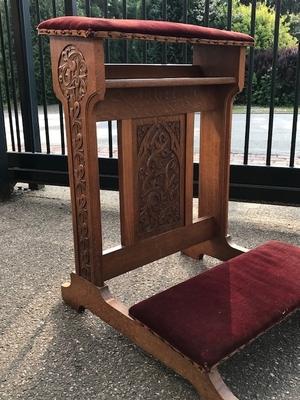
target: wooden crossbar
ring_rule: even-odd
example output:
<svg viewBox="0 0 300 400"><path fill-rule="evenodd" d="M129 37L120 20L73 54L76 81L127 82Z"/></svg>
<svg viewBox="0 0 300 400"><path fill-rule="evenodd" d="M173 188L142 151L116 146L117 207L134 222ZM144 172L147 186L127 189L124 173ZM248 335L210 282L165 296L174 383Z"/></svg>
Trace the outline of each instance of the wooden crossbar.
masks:
<svg viewBox="0 0 300 400"><path fill-rule="evenodd" d="M152 78L130 79L106 79L105 82L107 88L138 88L149 87L186 86L215 85L233 84L236 83L236 79L233 77L202 77L198 78L182 77L177 77L175 78Z"/></svg>
<svg viewBox="0 0 300 400"><path fill-rule="evenodd" d="M215 235L216 229L215 218L208 216L200 218L197 222L190 225L178 228L140 241L132 245L123 247L119 246L115 248L104 251L102 259L103 267L103 279L107 280L135 269L149 263L174 253L185 249L198 243L211 239Z"/></svg>

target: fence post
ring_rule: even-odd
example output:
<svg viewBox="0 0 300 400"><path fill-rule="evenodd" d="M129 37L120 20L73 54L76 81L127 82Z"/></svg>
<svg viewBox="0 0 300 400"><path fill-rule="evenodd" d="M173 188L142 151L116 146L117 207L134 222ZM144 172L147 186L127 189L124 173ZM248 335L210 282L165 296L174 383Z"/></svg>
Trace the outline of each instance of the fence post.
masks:
<svg viewBox="0 0 300 400"><path fill-rule="evenodd" d="M38 111L36 93L36 84L34 72L31 33L31 22L29 10L29 2L26 0L11 0L11 13L13 24L12 24L14 36L15 52L16 61L20 94L20 98L24 135L24 139L25 151L32 152L40 152L41 150L40 135L38 117Z"/></svg>
<svg viewBox="0 0 300 400"><path fill-rule="evenodd" d="M65 15L69 16L76 15L77 15L77 5L76 0L64 0L64 7Z"/></svg>
<svg viewBox="0 0 300 400"><path fill-rule="evenodd" d="M39 130L38 109L36 91L36 84L33 61L32 36L31 29L30 2L26 0L11 0L11 15L13 23L12 25L14 38L16 63L17 67L21 109L23 126L24 146L26 152L41 152L40 129ZM39 189L41 186L34 184L29 184L30 189Z"/></svg>
<svg viewBox="0 0 300 400"><path fill-rule="evenodd" d="M0 202L8 199L11 193L11 186L9 181L8 166L7 149L6 136L4 119L3 106L1 92L0 90Z"/></svg>

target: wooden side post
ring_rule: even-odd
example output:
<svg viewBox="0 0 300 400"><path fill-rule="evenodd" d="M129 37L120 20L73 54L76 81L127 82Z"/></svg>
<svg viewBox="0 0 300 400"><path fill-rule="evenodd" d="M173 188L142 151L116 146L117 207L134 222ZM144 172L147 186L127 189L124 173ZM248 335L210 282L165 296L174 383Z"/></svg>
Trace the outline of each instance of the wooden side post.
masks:
<svg viewBox="0 0 300 400"><path fill-rule="evenodd" d="M235 47L229 48L225 46L196 46L194 50L194 65L200 65L205 76L228 76L236 78L236 83L226 87L214 88L214 94L219 100L219 104L214 110L201 112L200 148L199 171L199 217L209 215L215 218L217 225L217 236L213 239L190 248L184 253L194 258L200 258L205 254L224 260L228 259L240 254L243 250L235 246L231 246L227 239L229 184L230 160L231 134L232 105L234 97L243 88L244 82L245 48Z"/></svg>
<svg viewBox="0 0 300 400"><path fill-rule="evenodd" d="M96 103L104 98L105 88L103 41L94 39L86 39L66 37L51 37L51 46L52 68L54 91L63 105L65 117L68 147L68 163L72 205L76 273L98 286L103 286L102 270L101 269L102 247L98 161L96 130L96 122L94 108Z"/></svg>
<svg viewBox="0 0 300 400"><path fill-rule="evenodd" d="M128 246L134 244L135 240L135 200L134 169L134 140L132 128L132 119L118 121L118 154L119 176L120 215L121 239L122 246Z"/></svg>

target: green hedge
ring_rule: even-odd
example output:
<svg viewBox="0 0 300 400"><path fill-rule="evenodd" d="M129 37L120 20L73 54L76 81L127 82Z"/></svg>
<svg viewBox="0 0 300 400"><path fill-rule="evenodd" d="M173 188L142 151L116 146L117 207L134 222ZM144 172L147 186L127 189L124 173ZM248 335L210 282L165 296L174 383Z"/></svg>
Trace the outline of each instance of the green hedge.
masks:
<svg viewBox="0 0 300 400"><path fill-rule="evenodd" d="M297 68L297 48L293 47L294 48L287 48L279 49L275 85L275 106L292 106L294 102L295 94L296 66ZM265 106L269 104L270 100L272 63L273 57L272 50L256 50L254 58L254 69L252 93L252 105ZM246 104L246 89L237 97L236 102L239 104ZM247 83L246 81L245 88Z"/></svg>

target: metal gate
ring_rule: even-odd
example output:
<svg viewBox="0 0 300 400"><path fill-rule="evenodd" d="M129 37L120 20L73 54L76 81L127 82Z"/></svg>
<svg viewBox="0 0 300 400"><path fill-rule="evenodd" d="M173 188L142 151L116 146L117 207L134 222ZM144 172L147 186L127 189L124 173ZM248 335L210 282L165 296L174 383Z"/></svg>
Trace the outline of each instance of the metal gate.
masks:
<svg viewBox="0 0 300 400"><path fill-rule="evenodd" d="M165 0L153 2L145 0L136 1L135 15L130 15L132 2L124 0L113 3L116 7L112 15L110 0L51 0L0 0L0 55L1 59L0 134L0 197L7 198L13 185L17 182L29 183L31 188L38 188L38 185L68 185L67 162L62 106L56 102L50 88L51 83L49 48L47 39L37 36L35 27L40 20L61 15L80 15L123 18L151 18L149 7L154 4L159 7L160 19L167 19L172 2ZM267 129L266 144L259 158L253 158L250 149L251 139L255 125L252 109L252 91L254 75L254 59L255 49L250 49L247 61L246 107L243 116L244 124L242 150L239 155L241 160L233 160L231 167L230 197L233 199L300 204L300 160L297 125L299 102L300 80L300 47L298 43L295 79L294 103L290 118L289 150L284 160L285 166L279 166L273 161L275 104L281 1L275 0L275 13L270 92L266 125ZM100 174L100 185L102 189L118 190L118 164L114 121L100 126L101 140L105 139L99 153ZM133 52L135 56L134 62L148 63L153 45L145 42L134 48L127 41L110 43L106 42L106 62L132 62ZM157 63L173 62L175 49L161 43ZM191 22L190 8L192 2L186 0L178 2L181 22ZM212 0L199 0L203 5L201 25L209 26ZM180 54L180 62L189 63L191 51L188 45L176 45L176 55ZM251 4L251 19L250 34L255 35L257 1L242 0ZM226 0L226 29L232 29L233 0ZM194 168L197 175L198 166L195 162Z"/></svg>

